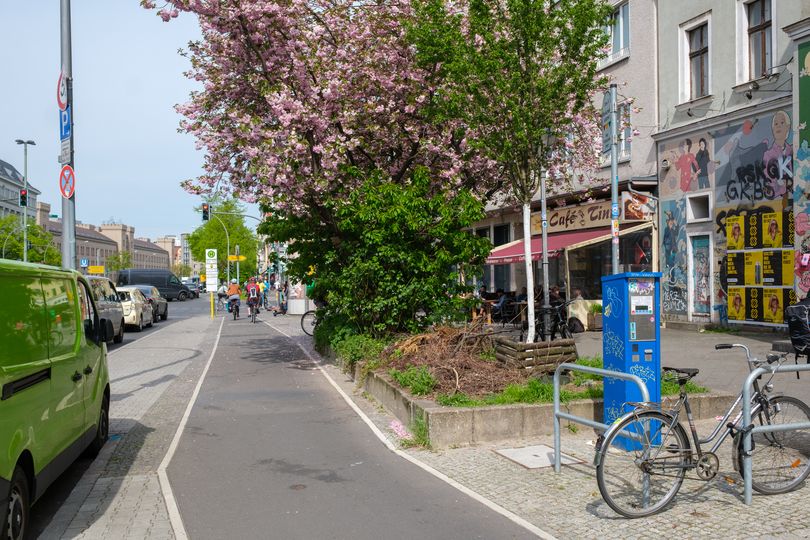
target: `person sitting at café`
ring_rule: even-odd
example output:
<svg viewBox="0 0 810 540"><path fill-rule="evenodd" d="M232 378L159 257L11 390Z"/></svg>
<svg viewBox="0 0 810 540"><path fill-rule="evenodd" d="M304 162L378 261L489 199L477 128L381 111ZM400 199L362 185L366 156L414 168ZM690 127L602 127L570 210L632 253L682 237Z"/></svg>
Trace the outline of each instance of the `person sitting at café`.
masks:
<svg viewBox="0 0 810 540"><path fill-rule="evenodd" d="M524 285L521 290L520 294L517 295L515 299L516 302L526 302L528 299L527 289Z"/></svg>
<svg viewBox="0 0 810 540"><path fill-rule="evenodd" d="M560 293L559 287L555 285L549 289L549 301L550 305L557 305L563 303L563 299Z"/></svg>
<svg viewBox="0 0 810 540"><path fill-rule="evenodd" d="M502 314L508 298L503 289L499 288L496 293L498 295L498 299L496 303L492 307L492 313L493 317L500 317Z"/></svg>

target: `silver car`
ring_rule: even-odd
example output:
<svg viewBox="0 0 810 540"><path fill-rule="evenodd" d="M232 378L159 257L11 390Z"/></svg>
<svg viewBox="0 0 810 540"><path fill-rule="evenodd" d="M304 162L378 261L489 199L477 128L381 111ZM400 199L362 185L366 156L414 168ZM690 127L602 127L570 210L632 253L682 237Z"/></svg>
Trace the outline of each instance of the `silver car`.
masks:
<svg viewBox="0 0 810 540"><path fill-rule="evenodd" d="M113 323L114 335L112 341L120 344L123 340L125 324L123 310L116 288L111 280L102 276L85 276L88 282L99 312L99 318L104 318L109 320Z"/></svg>
<svg viewBox="0 0 810 540"><path fill-rule="evenodd" d="M138 332L142 331L145 326L152 327L154 320L154 314L152 305L139 289L134 286L120 286L118 290L122 305L126 324L135 328Z"/></svg>

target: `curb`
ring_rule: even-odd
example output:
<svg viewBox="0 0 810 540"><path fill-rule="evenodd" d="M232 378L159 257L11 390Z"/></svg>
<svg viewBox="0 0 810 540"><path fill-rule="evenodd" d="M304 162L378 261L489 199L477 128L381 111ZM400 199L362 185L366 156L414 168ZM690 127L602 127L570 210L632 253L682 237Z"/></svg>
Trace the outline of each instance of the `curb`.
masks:
<svg viewBox="0 0 810 540"><path fill-rule="evenodd" d="M467 408L461 408L441 406L430 400L416 398L407 394L382 375L372 372L367 375L361 386L404 424L409 425L416 417L423 416L428 427L429 439L433 448L439 449L535 438L553 433L553 403L501 405ZM690 394L689 400L695 420L710 419L723 414L737 396L725 393L710 393L706 394ZM584 399L561 404L566 412L596 421L602 421L603 399ZM352 375L355 381L359 381L359 366Z"/></svg>

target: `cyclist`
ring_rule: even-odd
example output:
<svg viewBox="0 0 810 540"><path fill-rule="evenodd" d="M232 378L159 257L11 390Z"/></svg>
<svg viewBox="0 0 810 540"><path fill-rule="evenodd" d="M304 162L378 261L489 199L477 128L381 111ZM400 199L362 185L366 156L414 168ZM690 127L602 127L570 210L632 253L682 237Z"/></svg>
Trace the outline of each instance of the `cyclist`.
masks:
<svg viewBox="0 0 810 540"><path fill-rule="evenodd" d="M248 284L246 288L248 306L256 311L258 315L259 303L259 299L261 295L261 291L259 286L256 281L256 277L250 277Z"/></svg>
<svg viewBox="0 0 810 540"><path fill-rule="evenodd" d="M241 288L240 288L236 279L232 279L227 291L228 299L231 304L235 314L234 318L237 319L239 318L239 309L241 293Z"/></svg>
<svg viewBox="0 0 810 540"><path fill-rule="evenodd" d="M223 280L220 286L217 290L217 296L218 300L217 305L217 312L225 308L228 288Z"/></svg>

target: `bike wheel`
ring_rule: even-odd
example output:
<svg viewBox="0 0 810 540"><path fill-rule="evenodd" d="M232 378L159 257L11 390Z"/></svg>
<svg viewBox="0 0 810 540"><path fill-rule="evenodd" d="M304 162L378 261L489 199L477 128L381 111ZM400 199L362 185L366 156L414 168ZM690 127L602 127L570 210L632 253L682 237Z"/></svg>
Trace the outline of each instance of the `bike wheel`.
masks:
<svg viewBox="0 0 810 540"><path fill-rule="evenodd" d="M630 518L649 516L663 510L678 492L690 462L691 450L689 440L682 426L677 423L673 426L673 416L657 411L644 411L624 419L603 442L601 449L601 459L597 468L597 480L600 493L607 504L620 515Z"/></svg>
<svg viewBox="0 0 810 540"><path fill-rule="evenodd" d="M314 329L317 323L316 312L315 310L310 310L303 315L301 319L301 325L302 329L307 335L312 336L314 333Z"/></svg>
<svg viewBox="0 0 810 540"><path fill-rule="evenodd" d="M752 488L761 494L778 494L788 492L799 486L810 475L810 430L797 430L756 433L752 438ZM767 405L752 419L754 426L769 425L777 426L791 423L810 422L810 407L799 399L787 396L777 396L767 400ZM737 454L739 471L743 475L743 438L739 436Z"/></svg>
<svg viewBox="0 0 810 540"><path fill-rule="evenodd" d="M251 322L254 323L256 322L256 318L257 314L256 311L257 311L255 306L252 306L251 309Z"/></svg>

